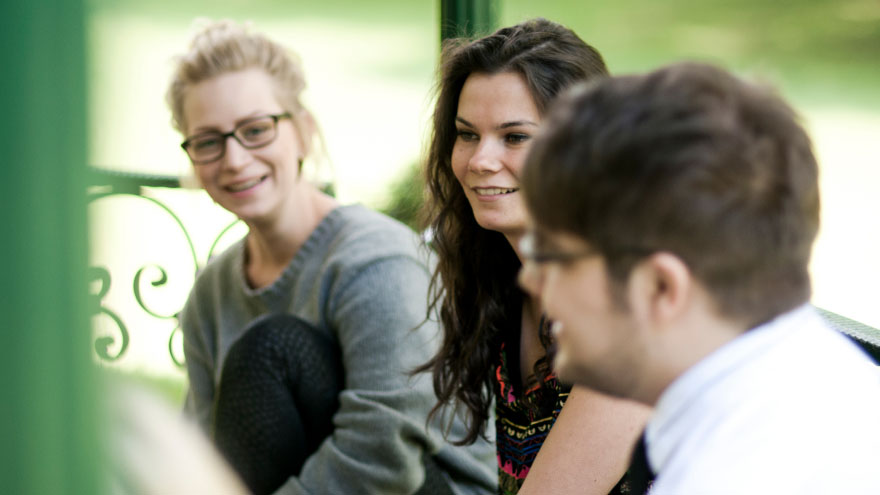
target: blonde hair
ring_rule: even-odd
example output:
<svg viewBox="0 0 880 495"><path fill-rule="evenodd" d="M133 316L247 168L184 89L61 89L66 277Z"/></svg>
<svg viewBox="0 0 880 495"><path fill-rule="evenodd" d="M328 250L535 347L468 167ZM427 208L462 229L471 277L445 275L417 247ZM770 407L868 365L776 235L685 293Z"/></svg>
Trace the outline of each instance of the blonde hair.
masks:
<svg viewBox="0 0 880 495"><path fill-rule="evenodd" d="M172 126L184 135L187 124L183 109L187 91L194 85L226 73L255 68L264 70L273 82L276 98L283 108L293 116L292 121L300 135L306 155L316 148L324 150L323 139L313 116L301 102L300 97L306 86L301 60L295 53L260 33L251 32L248 24L242 25L229 20L211 21L200 19L195 22L204 26L193 38L187 52L176 57L171 81L166 94L166 100L172 115Z"/></svg>

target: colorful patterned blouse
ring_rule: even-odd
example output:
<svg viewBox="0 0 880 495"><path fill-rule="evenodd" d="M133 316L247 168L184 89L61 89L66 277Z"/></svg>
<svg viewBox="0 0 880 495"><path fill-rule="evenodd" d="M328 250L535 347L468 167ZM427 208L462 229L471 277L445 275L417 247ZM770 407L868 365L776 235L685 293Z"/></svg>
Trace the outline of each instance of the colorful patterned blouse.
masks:
<svg viewBox="0 0 880 495"><path fill-rule="evenodd" d="M523 391L518 381L512 377L520 377L518 362L519 351L507 353L506 343L501 346L499 363L495 372L496 412L496 446L498 459L499 485L499 494L504 495L516 494L526 477L537 453L555 421L569 393L569 388L561 386L553 375L547 377L545 384L546 391L556 391L556 398L551 407L540 408L536 405L539 385ZM550 405L549 399L544 403Z"/></svg>
<svg viewBox="0 0 880 495"><path fill-rule="evenodd" d="M496 402L496 444L498 463L499 495L515 495L523 483L537 454L569 395L570 387L560 384L553 373L547 377L544 384L544 390L540 393L538 383L525 391L520 384L519 353L519 332L515 332L515 336L501 346L494 382ZM630 493L626 475L610 493L614 495L624 495ZM546 395L539 403L539 395Z"/></svg>

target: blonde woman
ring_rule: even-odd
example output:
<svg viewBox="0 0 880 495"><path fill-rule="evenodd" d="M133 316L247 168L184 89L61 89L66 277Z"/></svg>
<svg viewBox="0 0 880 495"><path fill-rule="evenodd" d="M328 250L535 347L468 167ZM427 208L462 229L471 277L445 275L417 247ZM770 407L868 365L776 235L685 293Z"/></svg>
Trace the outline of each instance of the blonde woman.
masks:
<svg viewBox="0 0 880 495"><path fill-rule="evenodd" d="M186 407L213 436L216 445L254 493L410 494L430 493L487 493L494 489L491 446L484 442L465 448L446 445L437 430L426 427L426 414L436 399L425 376L410 378L408 371L431 356L436 328L423 323L430 274L419 254L417 237L402 224L360 206L343 206L302 177L302 163L313 151L315 121L299 99L305 84L300 64L286 49L266 37L227 21L212 24L196 35L189 50L179 58L168 93L174 124L184 137L182 145L202 186L214 201L247 224L248 235L210 262L198 277L181 316L190 385Z"/></svg>

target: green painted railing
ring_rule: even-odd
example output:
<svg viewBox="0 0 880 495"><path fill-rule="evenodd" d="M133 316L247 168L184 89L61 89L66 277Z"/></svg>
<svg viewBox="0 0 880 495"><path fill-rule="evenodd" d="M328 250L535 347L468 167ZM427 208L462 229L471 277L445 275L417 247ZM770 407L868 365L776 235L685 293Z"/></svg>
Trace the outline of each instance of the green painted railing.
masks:
<svg viewBox="0 0 880 495"><path fill-rule="evenodd" d="M181 346L174 343L182 338L177 317L183 302L182 298L175 310L159 310L149 303L148 291L157 291L173 284L187 283L187 287L178 287L180 294L187 291L191 278L177 273L169 274L169 269L158 261L145 256L132 274L118 270L99 260L88 269L92 288L90 309L93 317L99 317L111 323L111 329L93 337L93 347L97 357L103 362L112 363L122 359L129 349L132 331L147 332L160 325L150 325L151 329L134 329L129 322L133 316L148 316L152 320L169 323L173 327L167 338L167 355L176 367L183 368L185 360L180 351ZM122 198L135 198L151 206L164 220L164 230L155 232L155 239L168 238L167 229L171 230L184 240L185 247L178 255L188 260L184 265L192 268L190 275L194 276L202 266L200 260L210 259L226 234L239 222L234 221L218 232L205 256L198 256L194 239L182 218L167 204L149 192L161 189L172 190L182 188L178 177L114 171L100 168L91 168L92 183L89 188L88 203L109 202ZM110 289L115 282L131 287L131 295L141 315L125 314L106 299ZM119 249L131 251L136 258L142 255L120 241Z"/></svg>
<svg viewBox="0 0 880 495"><path fill-rule="evenodd" d="M867 352L871 355L876 362L880 363L880 329L874 328L841 315L819 308L819 311L832 326L843 333L849 336Z"/></svg>

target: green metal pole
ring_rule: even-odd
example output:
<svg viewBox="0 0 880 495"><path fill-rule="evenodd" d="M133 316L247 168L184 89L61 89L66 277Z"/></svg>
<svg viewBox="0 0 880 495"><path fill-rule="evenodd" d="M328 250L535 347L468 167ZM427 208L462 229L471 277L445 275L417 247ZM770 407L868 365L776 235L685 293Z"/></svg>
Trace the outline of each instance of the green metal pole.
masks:
<svg viewBox="0 0 880 495"><path fill-rule="evenodd" d="M499 15L498 10L498 2L494 0L440 0L440 25L441 41L449 38L460 37L471 37L484 35L493 31L496 27Z"/></svg>
<svg viewBox="0 0 880 495"><path fill-rule="evenodd" d="M0 492L12 494L101 494L101 490L96 371L91 361L86 271L87 243L85 195L86 181L86 44L83 0L43 0L34 2L16 1L0 3L0 66L4 67L0 84L0 147L2 154L0 169L0 269L4 275L0 281L0 313L4 322L0 335Z"/></svg>

